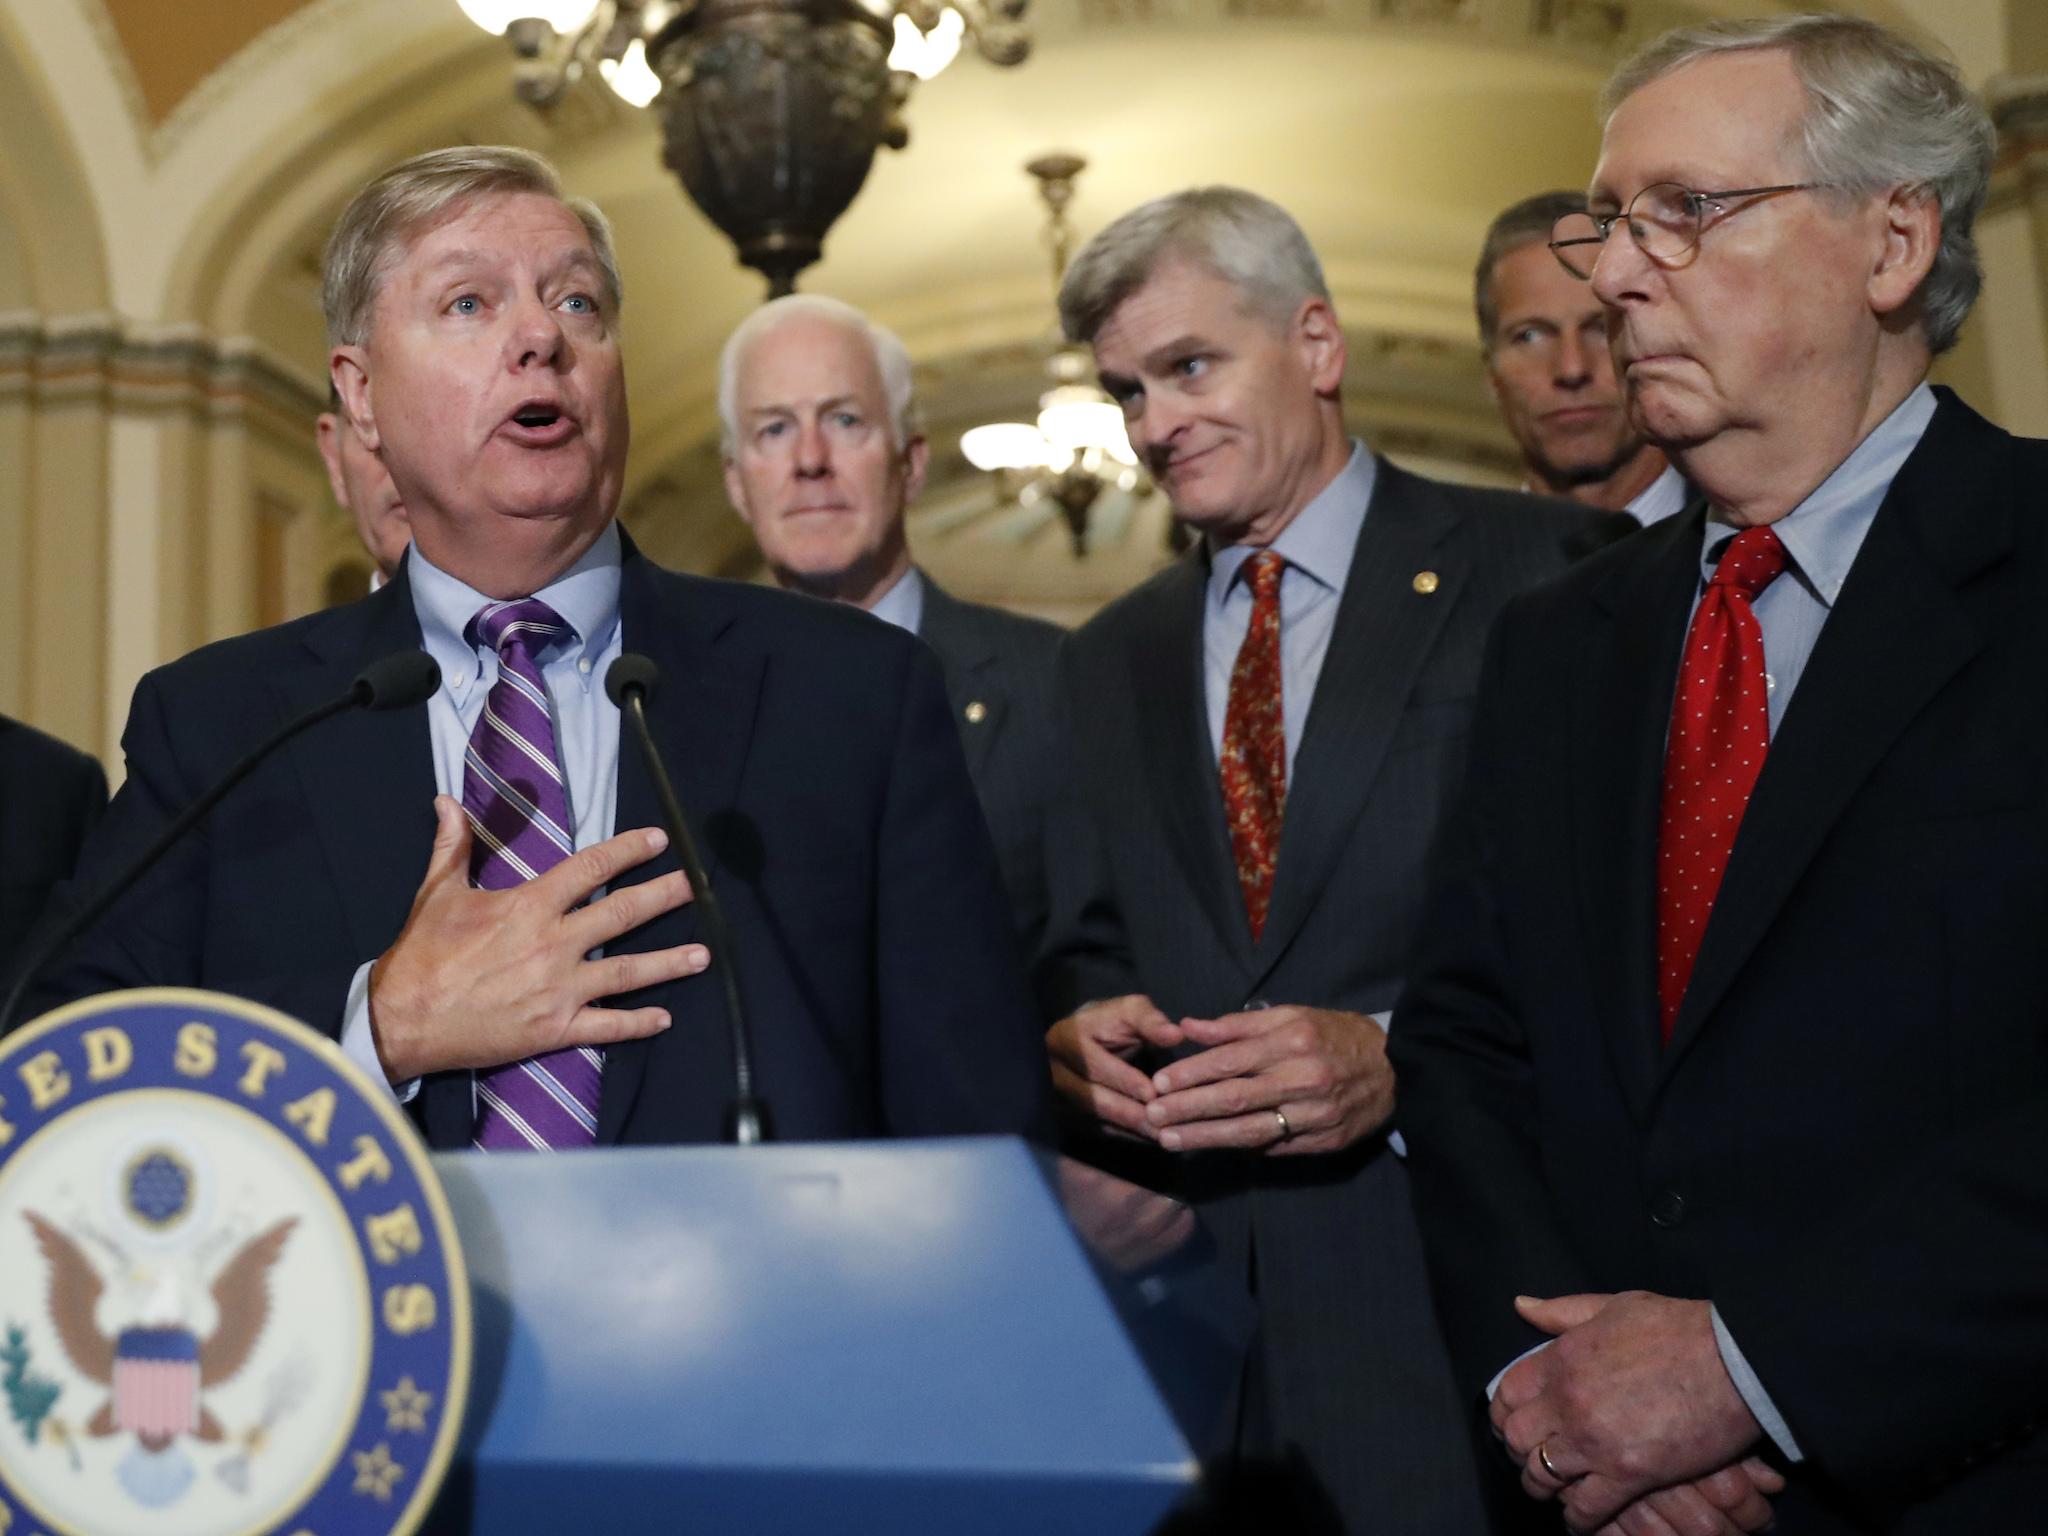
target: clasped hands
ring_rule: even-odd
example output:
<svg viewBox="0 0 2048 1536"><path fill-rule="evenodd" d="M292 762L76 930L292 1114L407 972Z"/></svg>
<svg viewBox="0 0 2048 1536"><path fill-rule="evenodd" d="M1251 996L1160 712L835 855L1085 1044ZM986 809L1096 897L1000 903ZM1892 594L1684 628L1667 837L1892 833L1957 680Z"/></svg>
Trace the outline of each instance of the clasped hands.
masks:
<svg viewBox="0 0 2048 1536"><path fill-rule="evenodd" d="M591 893L666 849L667 835L656 828L625 832L573 854L529 882L504 890L474 890L469 883L471 828L461 804L446 795L435 798L437 829L429 865L400 936L372 967L369 993L372 1033L388 1078L395 1084L454 1068L485 1069L569 1046L597 1046L661 1033L672 1021L661 1007L622 1009L595 1006L598 1000L701 972L711 959L704 946L692 943L654 952L586 958L596 949L693 899L687 878L678 871L617 889L584 906Z"/></svg>
<svg viewBox="0 0 2048 1536"><path fill-rule="evenodd" d="M1154 1142L1172 1152L1238 1148L1277 1156L1337 1152L1385 1124L1394 1107L1394 1076L1386 1056L1384 1031L1366 1015L1291 1005L1249 1010L1213 1019L1170 1020L1148 997L1133 994L1089 1004L1052 1026L1047 1037L1055 1087L1069 1106L1118 1132ZM1144 1046L1172 1050L1190 1043L1203 1048L1148 1075L1131 1061Z"/></svg>
<svg viewBox="0 0 2048 1536"><path fill-rule="evenodd" d="M1558 1500L1571 1530L1609 1536L1720 1536L1765 1529L1772 1517L1768 1501L1785 1487L1781 1474L1749 1452L1763 1436L1722 1362L1707 1302L1630 1293L1516 1299L1520 1316L1555 1336L1551 1345L1518 1361L1503 1375L1490 1407L1493 1428L1522 1472L1523 1487L1533 1498Z"/></svg>

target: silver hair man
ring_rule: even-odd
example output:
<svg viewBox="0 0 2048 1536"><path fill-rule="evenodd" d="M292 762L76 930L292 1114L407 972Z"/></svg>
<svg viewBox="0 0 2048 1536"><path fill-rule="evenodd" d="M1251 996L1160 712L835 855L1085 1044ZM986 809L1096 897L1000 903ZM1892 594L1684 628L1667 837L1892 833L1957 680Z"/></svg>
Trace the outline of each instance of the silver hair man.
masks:
<svg viewBox="0 0 2048 1536"><path fill-rule="evenodd" d="M1982 286L1982 271L1973 231L1988 190L1995 140L1993 125L1952 64L1873 22L1839 15L1809 14L1708 23L1667 32L1626 61L1605 86L1600 103L1603 121L1640 88L1696 60L1739 51L1784 49L1810 101L1798 140L1807 175L1847 198L1862 198L1895 186L1922 186L1937 200L1941 216L1941 242L1919 297L1928 346L1937 355L1951 348Z"/></svg>
<svg viewBox="0 0 2048 1536"><path fill-rule="evenodd" d="M554 167L535 153L510 146L461 146L418 155L385 172L352 200L329 237L323 259L323 308L330 346L355 346L365 342L377 293L405 244L465 206L486 196L532 193L560 200L584 225L603 275L607 312L616 317L624 296L609 222L593 202L566 195Z"/></svg>
<svg viewBox="0 0 2048 1536"><path fill-rule="evenodd" d="M919 430L911 360L905 345L895 333L869 319L862 311L840 300L823 295L791 294L765 303L748 315L727 339L720 357L718 392L722 452L730 458L738 440L738 381L748 348L782 327L796 320L811 320L837 325L866 339L884 385L892 444L900 450Z"/></svg>
<svg viewBox="0 0 2048 1536"><path fill-rule="evenodd" d="M1286 211L1265 198L1238 188L1214 186L1192 189L1157 199L1125 214L1092 239L1067 272L1059 296L1060 318L1069 341L1091 342L1110 314L1163 264L1174 259L1186 260L1228 281L1241 292L1248 306L1278 322L1290 319L1306 298L1331 298L1318 258L1301 228Z"/></svg>

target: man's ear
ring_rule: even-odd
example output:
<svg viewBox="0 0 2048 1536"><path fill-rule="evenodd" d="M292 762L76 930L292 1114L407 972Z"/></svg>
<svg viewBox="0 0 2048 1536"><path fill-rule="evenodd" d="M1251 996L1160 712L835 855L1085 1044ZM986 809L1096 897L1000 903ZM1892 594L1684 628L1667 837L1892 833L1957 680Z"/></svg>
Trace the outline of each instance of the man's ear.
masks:
<svg viewBox="0 0 2048 1536"><path fill-rule="evenodd" d="M1316 393L1327 398L1335 396L1341 384L1348 356L1347 344L1333 307L1326 298L1313 297L1304 301L1296 312L1291 329Z"/></svg>
<svg viewBox="0 0 2048 1536"><path fill-rule="evenodd" d="M927 477L929 462L929 445L927 439L920 433L909 438L904 448L906 466L904 498L906 505L914 501L920 496Z"/></svg>
<svg viewBox="0 0 2048 1536"><path fill-rule="evenodd" d="M1887 317L1907 305L1919 290L1931 270L1941 239L1941 216L1938 200L1931 188L1923 186L1895 187L1882 206L1882 242L1867 285L1868 301L1874 314Z"/></svg>
<svg viewBox="0 0 2048 1536"><path fill-rule="evenodd" d="M751 526L752 520L746 499L744 483L733 457L728 455L723 458L723 479L728 499L735 513Z"/></svg>
<svg viewBox="0 0 2048 1536"><path fill-rule="evenodd" d="M337 505L345 507L349 504L348 490L342 471L339 433L347 428L335 412L322 412L316 420L316 442L326 468L331 490Z"/></svg>
<svg viewBox="0 0 2048 1536"><path fill-rule="evenodd" d="M332 348L329 362L331 382L340 401L341 409L366 447L374 453L381 449L381 441L375 422L366 349L359 346L345 345Z"/></svg>

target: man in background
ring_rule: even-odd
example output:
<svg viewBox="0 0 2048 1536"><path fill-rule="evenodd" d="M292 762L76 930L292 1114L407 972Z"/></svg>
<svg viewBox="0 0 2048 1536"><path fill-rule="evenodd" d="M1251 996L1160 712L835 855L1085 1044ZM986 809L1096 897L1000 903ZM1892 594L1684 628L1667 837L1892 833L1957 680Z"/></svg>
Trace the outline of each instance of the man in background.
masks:
<svg viewBox="0 0 2048 1536"><path fill-rule="evenodd" d="M403 502L387 469L377 455L365 446L349 420L340 413L338 397L330 386L329 409L316 419L316 439L337 504L352 514L360 542L374 563L370 589L374 591L394 576L412 537Z"/></svg>
<svg viewBox="0 0 2048 1536"><path fill-rule="evenodd" d="M1239 1516L1271 1530L1465 1536L1484 1529L1472 1416L1454 1391L1425 1284L1404 1169L1388 1138L1396 1098L1383 1027L1402 985L1426 845L1459 773L1485 632L1507 596L1565 568L1565 539L1588 534L1602 514L1513 494L1452 488L1403 472L1348 436L1340 397L1347 347L1315 253L1289 214L1253 193L1221 187L1178 193L1127 213L1091 241L1068 270L1059 300L1067 337L1091 345L1104 389L1121 403L1131 442L1196 540L1188 556L1107 608L1062 647L1061 700L1073 727L1075 796L1061 805L1046 972L1060 1016L1047 1035L1056 1083L1076 1125L1126 1149L1128 1172L1196 1204L1261 1312L1237 1420L1235 1474L1259 1492Z"/></svg>
<svg viewBox="0 0 2048 1536"><path fill-rule="evenodd" d="M793 295L771 301L753 312L731 335L721 357L719 391L727 494L750 527L777 583L785 588L857 607L922 638L939 658L956 727L990 828L1025 956L1035 955L1046 921L1044 821L1057 761L1054 733L1054 660L1062 630L1049 623L954 599L911 562L904 516L924 484L929 454L918 424L910 360L902 341L851 306L822 296Z"/></svg>
<svg viewBox="0 0 2048 1536"><path fill-rule="evenodd" d="M1526 489L1609 511L1625 511L1642 526L1679 512L1687 499L1683 478L1630 421L1609 348L1607 312L1583 281L1570 276L1547 246L1558 218L1584 211L1584 195L1561 191L1541 194L1509 207L1490 225L1474 275L1475 308L1491 391L1522 455Z"/></svg>

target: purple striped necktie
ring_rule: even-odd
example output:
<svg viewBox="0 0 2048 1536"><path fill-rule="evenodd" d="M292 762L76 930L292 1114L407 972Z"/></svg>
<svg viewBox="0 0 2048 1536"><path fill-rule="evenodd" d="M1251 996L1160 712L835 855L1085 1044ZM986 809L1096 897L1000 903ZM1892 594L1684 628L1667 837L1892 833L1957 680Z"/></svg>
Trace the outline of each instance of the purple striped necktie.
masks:
<svg viewBox="0 0 2048 1536"><path fill-rule="evenodd" d="M468 626L468 639L496 650L500 666L465 754L463 802L472 829L471 884L480 889L501 890L537 877L574 852L563 775L538 657L554 644L575 634L571 626L539 599L527 598L488 604ZM477 1074L478 1111L473 1144L483 1150L556 1150L593 1145L603 1056L589 1047L555 1050Z"/></svg>

